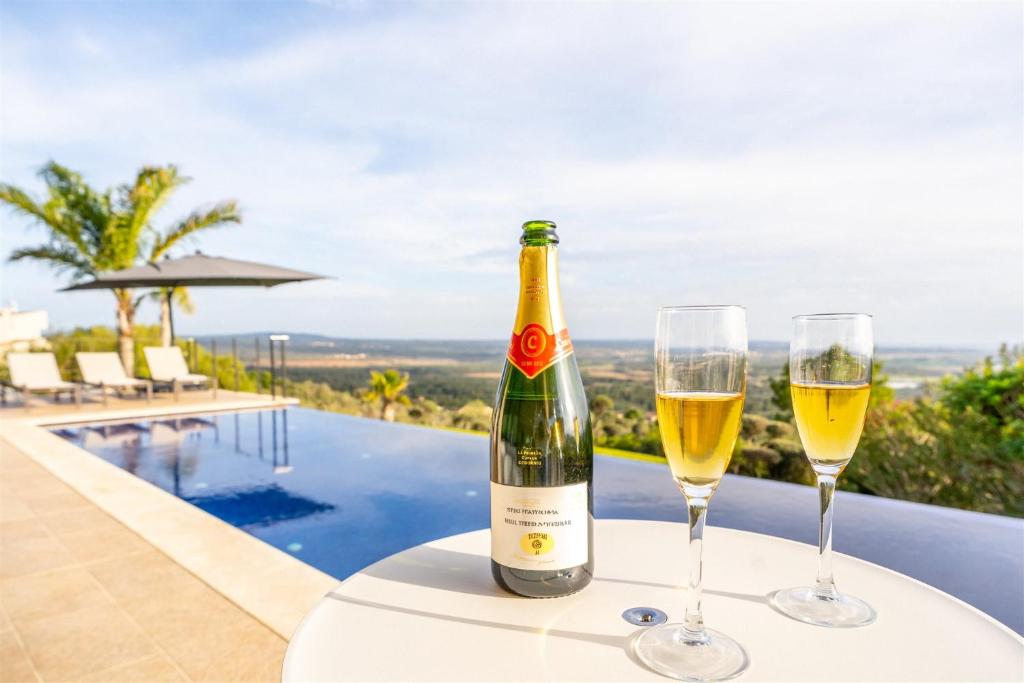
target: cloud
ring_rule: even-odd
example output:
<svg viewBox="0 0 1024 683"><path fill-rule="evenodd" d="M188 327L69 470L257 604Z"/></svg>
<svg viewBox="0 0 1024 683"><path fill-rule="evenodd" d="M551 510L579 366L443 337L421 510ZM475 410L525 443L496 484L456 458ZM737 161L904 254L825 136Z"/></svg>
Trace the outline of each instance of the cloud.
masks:
<svg viewBox="0 0 1024 683"><path fill-rule="evenodd" d="M219 197L238 197L246 211L246 227L203 236L203 250L330 273L336 281L269 292L202 293L194 329L229 331L276 325L355 336L503 337L514 307L517 225L526 218L551 217L562 225L564 289L575 336L648 337L656 304L715 299L748 304L754 338L785 338L791 314L833 307L879 311L880 341L987 344L1021 337L1021 18L1011 7L912 3L904 5L743 5L498 5L337 6L290 9L281 31L260 34L255 27L268 18L235 9L240 34L258 36L215 51L193 50L181 19L150 45L146 11L135 8L114 25L51 13L52 30L39 32L29 19L5 8L0 117L3 179L32 185L31 170L51 156L82 169L100 185L121 182L141 163L174 161L196 179L166 210L167 219ZM44 271L20 265L5 286L25 305L48 306L68 323L107 320L106 305L72 305ZM4 217L5 249L40 238ZM951 322L950 309L969 310L970 326ZM54 48L67 40L77 47L70 55Z"/></svg>

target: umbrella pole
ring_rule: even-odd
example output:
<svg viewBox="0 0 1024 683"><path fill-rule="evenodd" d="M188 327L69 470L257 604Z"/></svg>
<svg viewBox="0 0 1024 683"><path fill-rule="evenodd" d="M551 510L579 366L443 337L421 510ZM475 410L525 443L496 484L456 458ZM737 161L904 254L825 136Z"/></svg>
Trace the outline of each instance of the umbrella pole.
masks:
<svg viewBox="0 0 1024 683"><path fill-rule="evenodd" d="M171 346L175 346L175 338L173 314L173 303L172 299L175 287L167 287L167 294L168 318L170 333L170 342Z"/></svg>

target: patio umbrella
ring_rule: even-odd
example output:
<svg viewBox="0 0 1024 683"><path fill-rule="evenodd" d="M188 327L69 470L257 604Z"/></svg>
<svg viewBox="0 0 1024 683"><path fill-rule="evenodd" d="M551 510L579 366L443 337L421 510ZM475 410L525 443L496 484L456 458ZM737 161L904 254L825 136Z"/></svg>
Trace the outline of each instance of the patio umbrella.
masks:
<svg viewBox="0 0 1024 683"><path fill-rule="evenodd" d="M161 261L133 268L107 273L91 281L70 286L59 291L72 291L145 287L167 287L167 303L170 308L174 289L180 287L274 286L286 283L322 279L321 275L265 264L205 255L197 251L195 254L175 259L166 258ZM171 341L174 342L173 309L170 309Z"/></svg>

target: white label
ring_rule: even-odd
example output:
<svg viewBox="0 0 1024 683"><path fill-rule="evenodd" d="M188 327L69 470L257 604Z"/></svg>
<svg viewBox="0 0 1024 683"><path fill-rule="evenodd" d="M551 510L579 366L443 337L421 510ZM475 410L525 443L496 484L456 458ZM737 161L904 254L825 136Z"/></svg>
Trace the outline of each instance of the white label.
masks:
<svg viewBox="0 0 1024 683"><path fill-rule="evenodd" d="M491 557L498 563L512 568L528 570L562 570L585 564L589 559L588 536L588 499L586 482L558 487L526 487L508 486L491 482Z"/></svg>

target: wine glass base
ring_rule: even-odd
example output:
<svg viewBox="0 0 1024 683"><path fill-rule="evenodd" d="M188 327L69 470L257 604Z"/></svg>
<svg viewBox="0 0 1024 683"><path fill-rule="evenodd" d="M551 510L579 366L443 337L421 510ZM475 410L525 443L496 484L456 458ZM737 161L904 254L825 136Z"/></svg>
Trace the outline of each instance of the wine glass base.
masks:
<svg viewBox="0 0 1024 683"><path fill-rule="evenodd" d="M823 597L812 587L799 587L777 591L771 597L771 603L777 610L790 617L809 624L834 628L851 628L865 626L874 622L877 616L875 610L865 602L855 597L840 594L830 597Z"/></svg>
<svg viewBox="0 0 1024 683"><path fill-rule="evenodd" d="M732 638L713 630L704 630L702 639L694 640L695 634L687 630L683 624L665 624L644 630L632 643L633 652L640 661L655 672L676 679L686 681L724 681L738 676L749 667L749 659L744 649Z"/></svg>

